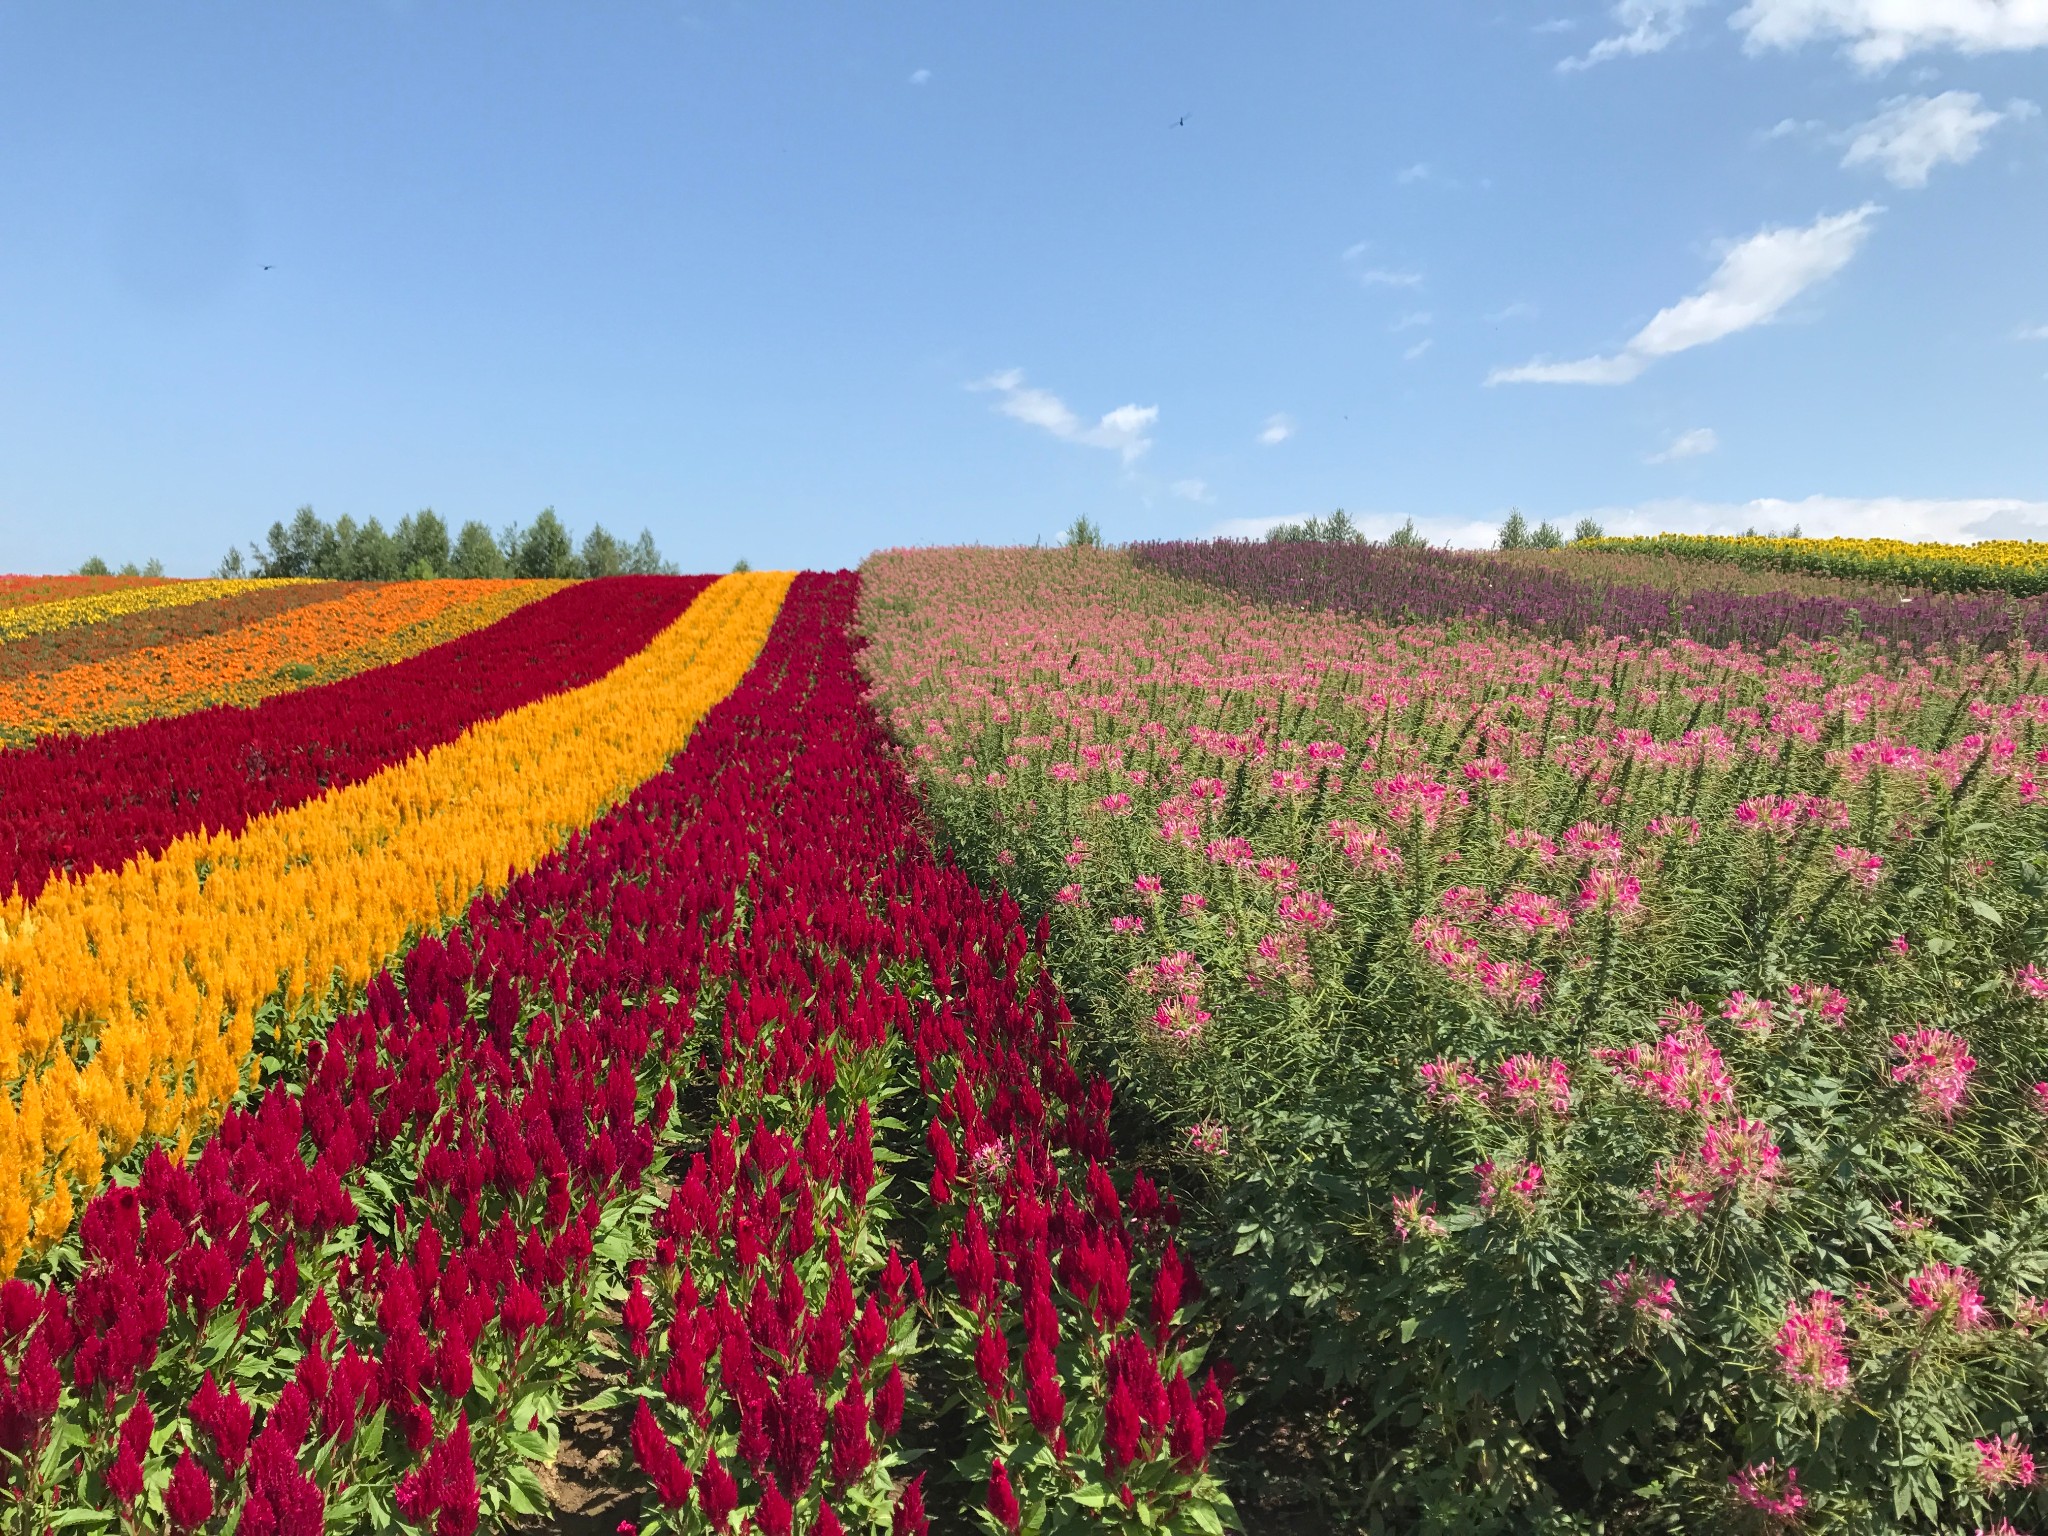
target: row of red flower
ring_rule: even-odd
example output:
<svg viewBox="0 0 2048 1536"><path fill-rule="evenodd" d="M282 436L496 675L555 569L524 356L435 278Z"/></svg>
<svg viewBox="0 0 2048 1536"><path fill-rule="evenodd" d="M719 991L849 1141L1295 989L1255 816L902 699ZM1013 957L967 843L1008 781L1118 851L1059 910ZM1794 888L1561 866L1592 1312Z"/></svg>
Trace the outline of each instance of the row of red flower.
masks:
<svg viewBox="0 0 2048 1536"><path fill-rule="evenodd" d="M445 936L421 942L309 1056L302 1086L276 1083L182 1166L153 1153L135 1181L96 1199L50 1278L0 1288L0 1445L15 1459L0 1488L25 1529L72 1505L141 1526L299 1533L337 1524L461 1533L540 1505L536 1478L595 1343L615 1362L601 1400L628 1414L652 1526L686 1530L925 1529L928 1497L972 1504L1004 1529L1088 1510L1116 1523L1219 1525L1223 1496L1204 1466L1224 1417L1220 1382L1202 1377L1179 1326L1192 1283L1170 1242L1173 1208L1141 1175L1121 1189L1106 1171L1108 1090L1068 1061L1064 1009L1009 901L993 902L931 856L852 668L852 578L800 578L755 669L665 774Z"/></svg>
<svg viewBox="0 0 2048 1536"><path fill-rule="evenodd" d="M711 577L628 577L573 584L480 630L391 665L245 708L222 707L85 736L57 736L0 756L0 899L13 889L31 901L53 876L119 866L135 855L159 852L177 837L203 829L237 832L253 817L294 806L457 737L466 727L556 692L593 681L639 650L686 609Z"/></svg>

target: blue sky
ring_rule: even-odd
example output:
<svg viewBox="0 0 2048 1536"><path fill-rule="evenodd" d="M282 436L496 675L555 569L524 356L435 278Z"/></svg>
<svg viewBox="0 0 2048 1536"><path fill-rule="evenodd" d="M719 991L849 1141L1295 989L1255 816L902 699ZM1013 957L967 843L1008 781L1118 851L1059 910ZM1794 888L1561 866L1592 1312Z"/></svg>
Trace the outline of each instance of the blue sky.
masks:
<svg viewBox="0 0 2048 1536"><path fill-rule="evenodd" d="M1565 522L1591 512L1613 528L1784 526L1929 537L2048 532L2048 14L2042 0L1629 0L1617 5L896 4L885 5L0 5L0 567L69 569L91 552L197 574L300 504L390 523L418 506L499 525L553 504L572 527L649 528L685 567L848 564L878 545L1049 537L1083 513L1120 539L1250 528L1339 506L1381 532L1408 515L1437 536L1472 541L1511 506Z"/></svg>

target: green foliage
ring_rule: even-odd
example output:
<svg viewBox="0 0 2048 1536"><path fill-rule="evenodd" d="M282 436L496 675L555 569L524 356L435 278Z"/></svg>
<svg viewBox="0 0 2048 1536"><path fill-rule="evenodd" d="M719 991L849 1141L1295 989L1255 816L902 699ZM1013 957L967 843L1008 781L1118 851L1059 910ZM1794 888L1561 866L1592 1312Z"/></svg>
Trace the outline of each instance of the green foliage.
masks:
<svg viewBox="0 0 2048 1536"><path fill-rule="evenodd" d="M1067 530L1064 542L1068 548L1099 549L1102 544L1100 529L1084 515L1076 518Z"/></svg>
<svg viewBox="0 0 2048 1536"><path fill-rule="evenodd" d="M486 525L479 521L469 520L460 530L449 560L448 575L468 579L500 579L508 573L508 566L504 553Z"/></svg>
<svg viewBox="0 0 2048 1536"><path fill-rule="evenodd" d="M1497 547L1502 550L1516 550L1530 547L1531 542L1526 520L1520 510L1512 508L1503 523L1497 537Z"/></svg>
<svg viewBox="0 0 2048 1536"><path fill-rule="evenodd" d="M1549 550L1561 548L1565 544L1561 532L1547 520L1540 523L1529 537L1528 548Z"/></svg>
<svg viewBox="0 0 2048 1536"><path fill-rule="evenodd" d="M105 559L95 555L87 559L78 569L77 574L83 576L108 576L113 574Z"/></svg>
<svg viewBox="0 0 2048 1536"><path fill-rule="evenodd" d="M1387 542L1389 546L1397 548L1427 548L1427 541L1416 531L1412 517L1404 520L1401 527L1388 536Z"/></svg>
<svg viewBox="0 0 2048 1536"><path fill-rule="evenodd" d="M1356 544L1366 542L1364 534L1352 522L1344 510L1339 508L1327 518L1312 517L1300 523L1282 523L1267 531L1267 541L1274 543L1313 543ZM1413 539L1413 528L1411 519L1404 531Z"/></svg>
<svg viewBox="0 0 2048 1536"><path fill-rule="evenodd" d="M600 524L592 526L579 552L571 535L552 508L544 509L530 526L512 525L496 538L481 521L466 521L451 544L446 523L429 508L404 517L390 533L373 517L360 526L348 514L329 525L309 507L301 507L290 524L273 523L263 547L252 546L249 564L233 549L219 567L222 575L241 575L246 569L261 577L307 577L332 580L374 581L458 578L574 578L623 574L676 574L676 567L663 559L648 529L630 544L615 537Z"/></svg>
<svg viewBox="0 0 2048 1536"><path fill-rule="evenodd" d="M1572 536L1572 542L1577 543L1601 539L1604 535L1603 525L1588 516L1579 520L1575 526Z"/></svg>

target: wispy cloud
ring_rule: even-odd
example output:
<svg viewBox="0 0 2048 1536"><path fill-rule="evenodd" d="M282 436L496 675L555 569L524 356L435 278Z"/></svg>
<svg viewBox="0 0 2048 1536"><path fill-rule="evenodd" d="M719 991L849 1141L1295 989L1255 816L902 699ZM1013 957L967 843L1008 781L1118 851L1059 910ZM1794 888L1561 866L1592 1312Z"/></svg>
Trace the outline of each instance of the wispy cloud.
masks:
<svg viewBox="0 0 2048 1536"><path fill-rule="evenodd" d="M1816 132L1826 126L1818 119L1796 119L1787 117L1781 120L1769 129L1757 134L1758 142L1769 142Z"/></svg>
<svg viewBox="0 0 2048 1536"><path fill-rule="evenodd" d="M1389 329L1397 333L1404 330L1429 326L1433 319L1432 313L1425 311L1412 311L1403 314L1390 325Z"/></svg>
<svg viewBox="0 0 2048 1536"><path fill-rule="evenodd" d="M1678 499L1660 500L1627 506L1584 509L1611 534L1680 532L1732 534L1749 529L1785 531L1796 525L1809 537L1885 537L1911 541L1961 542L1984 538L2042 538L2048 535L2048 502L2012 498L1922 499L1895 497L1856 498L1816 495L1797 500L1763 498L1733 504Z"/></svg>
<svg viewBox="0 0 2048 1536"><path fill-rule="evenodd" d="M1538 312L1536 305L1521 301L1516 301L1484 317L1487 322L1496 324L1511 320L1534 318Z"/></svg>
<svg viewBox="0 0 2048 1536"><path fill-rule="evenodd" d="M1174 481L1169 488L1172 495L1177 498L1198 503L1206 503L1213 502L1214 498L1206 482L1199 478L1191 477Z"/></svg>
<svg viewBox="0 0 2048 1536"><path fill-rule="evenodd" d="M1494 369L1487 384L1518 383L1623 384L1636 378L1656 359L1717 341L1727 336L1772 321L1799 293L1842 270L1860 247L1880 207L1868 204L1846 213L1822 217L1810 225L1767 229L1729 248L1702 290L1658 312L1617 354L1555 363L1539 359L1520 366Z"/></svg>
<svg viewBox="0 0 2048 1536"><path fill-rule="evenodd" d="M2016 335L2015 339L2026 341L2048 341L2048 324L2020 328Z"/></svg>
<svg viewBox="0 0 2048 1536"><path fill-rule="evenodd" d="M1257 436L1257 440L1261 445L1270 447L1279 445L1295 435L1297 428L1295 421L1286 413L1277 413L1267 418Z"/></svg>
<svg viewBox="0 0 2048 1536"><path fill-rule="evenodd" d="M2048 6L2037 0L1750 0L1730 18L1730 25L1743 32L1747 50L1794 49L1814 41L1837 40L1857 65L1870 72L1881 71L1915 53L1947 48L1965 54L2023 51L2048 47Z"/></svg>
<svg viewBox="0 0 2048 1536"><path fill-rule="evenodd" d="M1382 286L1402 288L1412 288L1420 286L1423 280L1421 273L1375 268L1361 270L1356 274L1358 281L1367 286Z"/></svg>
<svg viewBox="0 0 2048 1536"><path fill-rule="evenodd" d="M1710 454L1718 450L1720 440L1712 428L1696 428L1677 434L1663 449L1647 456L1645 462L1651 464L1661 464Z"/></svg>
<svg viewBox="0 0 2048 1536"><path fill-rule="evenodd" d="M1936 96L1897 97L1887 101L1877 115L1849 132L1843 167L1875 166L1892 184L1904 188L1924 187L1933 168L1941 163L1964 164L1977 155L1988 132L2003 122L2033 116L2037 109L2028 101L2013 101L2005 111L1985 110L1981 96L1973 92L1951 90Z"/></svg>
<svg viewBox="0 0 2048 1536"><path fill-rule="evenodd" d="M919 68L911 73L909 77L909 83L920 86L928 83L932 77L932 71L927 68Z"/></svg>
<svg viewBox="0 0 2048 1536"><path fill-rule="evenodd" d="M1417 360L1427 353L1433 345L1433 338L1425 338L1405 349L1402 355L1404 362L1412 362Z"/></svg>
<svg viewBox="0 0 2048 1536"><path fill-rule="evenodd" d="M1396 172L1394 179L1397 185L1410 185L1430 179L1432 175L1432 168L1427 162L1416 162Z"/></svg>
<svg viewBox="0 0 2048 1536"><path fill-rule="evenodd" d="M1684 32L1689 13L1700 0L1618 0L1610 12L1620 32L1597 41L1587 53L1558 61L1558 70L1565 72L1580 71L1614 58L1647 55L1663 51Z"/></svg>
<svg viewBox="0 0 2048 1536"><path fill-rule="evenodd" d="M1158 407L1127 404L1106 413L1091 427L1057 396L1048 391L1025 384L1023 371L1010 368L967 386L974 391L994 391L999 397L997 410L1013 419L1044 430L1061 440L1118 452L1127 465L1143 455L1153 445L1148 433L1159 417Z"/></svg>

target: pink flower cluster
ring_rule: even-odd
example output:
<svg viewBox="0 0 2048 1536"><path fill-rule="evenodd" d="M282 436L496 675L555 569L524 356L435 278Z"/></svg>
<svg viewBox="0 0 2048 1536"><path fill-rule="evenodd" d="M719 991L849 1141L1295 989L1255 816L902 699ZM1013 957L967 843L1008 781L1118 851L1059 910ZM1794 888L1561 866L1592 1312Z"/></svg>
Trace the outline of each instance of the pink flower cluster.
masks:
<svg viewBox="0 0 2048 1536"><path fill-rule="evenodd" d="M1825 1396L1837 1396L1847 1392L1852 1381L1842 1309L1830 1290L1813 1289L1804 1305L1795 1299L1787 1303L1786 1318L1776 1334L1775 1347L1783 1376L1800 1390Z"/></svg>
<svg viewBox="0 0 2048 1536"><path fill-rule="evenodd" d="M1970 1078L1977 1064L1964 1038L1951 1032L1924 1027L1912 1033L1892 1035L1892 1048L1903 1060L1890 1074L1894 1081L1912 1084L1920 1111L1950 1123L1962 1107L1967 1096Z"/></svg>
<svg viewBox="0 0 2048 1536"><path fill-rule="evenodd" d="M1692 1022L1664 1035L1655 1047L1595 1048L1591 1053L1627 1085L1646 1094L1669 1109L1705 1113L1733 1103L1734 1091L1722 1058L1701 1023Z"/></svg>

